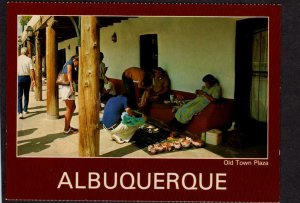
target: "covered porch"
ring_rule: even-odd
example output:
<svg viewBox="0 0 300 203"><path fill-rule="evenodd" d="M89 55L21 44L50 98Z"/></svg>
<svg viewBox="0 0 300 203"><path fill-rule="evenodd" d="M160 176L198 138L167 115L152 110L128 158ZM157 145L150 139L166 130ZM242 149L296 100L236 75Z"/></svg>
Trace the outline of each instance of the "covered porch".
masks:
<svg viewBox="0 0 300 203"><path fill-rule="evenodd" d="M17 130L18 128L17 137L17 155L20 157L39 157L74 158L78 158L79 134L66 135L62 132L65 108L61 100L59 104L59 113L60 115L58 119L47 119L46 114L46 100L40 101L36 101L34 92L30 92L30 97L29 114L26 115L24 119L18 121ZM222 156L206 148L193 148L186 150L180 150L167 153L161 153L154 155L150 155L147 150L147 148L140 148L131 143L119 144L112 140L107 132L100 127L99 132L100 136L99 143L99 154L95 157L126 158L185 158L218 159L223 158ZM76 109L72 122L73 127L79 127L78 109ZM46 96L46 87L45 84L42 88L43 96ZM76 104L78 101L78 96L76 96ZM101 116L101 111L98 116Z"/></svg>
<svg viewBox="0 0 300 203"><path fill-rule="evenodd" d="M45 115L39 119L46 119L45 122L58 122L46 126L53 126L63 125L62 117L64 104L59 99L58 90L55 81L60 67L72 54L79 54L80 60L79 90L76 102L78 108L73 120L80 131L76 142L71 142L76 145L77 156L84 157L91 157L104 156L107 142L103 139L109 136L103 136L104 132L98 124L100 114L97 94L98 96L98 58L100 50L104 50L109 67L108 76L116 80L120 80L123 69L131 65L138 65L138 51L125 53L123 48L130 44L134 44L128 49L132 50L137 44L136 40L128 39L131 31L124 33L124 27L108 26L121 22L127 26L131 25L135 35L152 33L143 30L136 34L137 26L132 25L144 23L145 19L121 17L97 17L87 16L83 17L41 16L32 26L34 33L34 37L22 36L23 47L25 44L36 57L36 66L37 86L31 102L45 102L45 112L37 115ZM157 24L161 37L157 43L162 47L156 57L160 57L159 63L168 71L172 80L172 88L179 91L192 92L200 86L199 76L209 72L217 75L223 87L223 93L226 98L233 100L235 84L234 80L235 72L234 60L235 52L234 44L235 40L235 24L238 19L202 19L198 18L189 22L188 19L178 18L173 21L167 20L172 25L166 34L162 32L163 23L159 24L162 19L158 18L150 18L146 20ZM42 85L42 56L45 56L47 86ZM191 37L174 44L170 43L184 32ZM206 28L213 29L208 33L191 27L194 25L201 25ZM125 150L143 152L138 149L134 149L129 144ZM227 148L220 148L223 153L222 157L232 157L226 154ZM111 151L116 151L120 147L126 155L124 148L117 145ZM91 113L77 115L82 109ZM185 29L177 29L176 25L184 25ZM266 157L265 149L264 153L253 157ZM21 144L27 142L20 140L20 150L25 146ZM175 49L181 46L190 51ZM172 36L167 34L175 31L179 32ZM65 54L60 55L60 50L65 50ZM26 122L30 119L24 119L18 123ZM86 120L92 120L86 127ZM174 53L167 53L174 48ZM119 58L115 58L114 53L118 54ZM114 29L120 31L115 35ZM200 38L192 38L200 34ZM149 29L149 23L144 29ZM181 57L190 60L180 60ZM221 33L222 28L227 32ZM146 155L142 153L136 157ZM213 22L213 27L208 23ZM110 39L113 35L117 38ZM27 129L17 128L22 131ZM196 47L190 47L193 43ZM57 128L58 132L63 128ZM196 55L201 57L197 60ZM120 36L119 32L125 34ZM113 158L114 154L109 153ZM127 39L126 44L123 39ZM102 27L103 31L99 32Z"/></svg>

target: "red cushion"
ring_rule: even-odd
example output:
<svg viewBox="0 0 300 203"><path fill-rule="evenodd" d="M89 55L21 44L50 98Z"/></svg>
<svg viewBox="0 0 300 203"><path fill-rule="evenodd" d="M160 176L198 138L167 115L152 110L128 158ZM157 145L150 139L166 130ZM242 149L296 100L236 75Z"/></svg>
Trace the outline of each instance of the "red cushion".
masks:
<svg viewBox="0 0 300 203"><path fill-rule="evenodd" d="M209 104L205 109L193 117L193 118L187 126L186 130L192 133L199 133L207 131L214 128L221 128L231 124L233 117L233 100L227 99L223 99L222 102ZM150 117L157 119L165 123L169 123L174 117L174 115L172 112L172 105L168 104L152 104L149 110Z"/></svg>

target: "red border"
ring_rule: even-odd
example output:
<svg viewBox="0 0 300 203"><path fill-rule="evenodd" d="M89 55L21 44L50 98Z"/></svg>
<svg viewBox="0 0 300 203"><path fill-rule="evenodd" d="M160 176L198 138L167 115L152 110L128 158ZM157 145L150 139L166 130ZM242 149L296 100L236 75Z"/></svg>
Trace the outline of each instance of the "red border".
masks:
<svg viewBox="0 0 300 203"><path fill-rule="evenodd" d="M145 201L149 200L156 201L219 201L279 201L279 166L280 120L280 62L281 18L281 7L277 5L210 5L188 4L139 4L117 3L112 4L102 3L8 3L7 23L8 27L7 40L8 44L7 49L7 122L6 193L6 199L81 200L138 200ZM107 15L170 16L269 16L270 37L269 88L269 143L268 166L225 166L222 160L187 160L179 159L175 161L166 159L98 159L26 158L16 158L16 98L16 71L16 60L17 48L16 43L17 29L16 24L18 15ZM144 174L148 172L175 172L182 174L187 172L208 174L213 173L227 173L227 191L221 191L211 190L207 191L168 190L149 190L145 191L137 190L105 190L104 188L97 190L56 189L59 180L64 170L71 174L80 171L80 181L84 184L88 172L117 172L121 173L126 170L133 173L140 172Z"/></svg>

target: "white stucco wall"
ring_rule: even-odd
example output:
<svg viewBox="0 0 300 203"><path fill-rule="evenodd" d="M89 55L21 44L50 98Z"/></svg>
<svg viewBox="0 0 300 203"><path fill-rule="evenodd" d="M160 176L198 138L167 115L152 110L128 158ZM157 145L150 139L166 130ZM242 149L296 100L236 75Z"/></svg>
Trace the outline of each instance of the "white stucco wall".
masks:
<svg viewBox="0 0 300 203"><path fill-rule="evenodd" d="M58 44L58 50L65 49L66 53L66 61L70 59L72 56L76 54L76 46L78 46L78 42L77 38L74 38L70 39L63 41L59 43Z"/></svg>
<svg viewBox="0 0 300 203"><path fill-rule="evenodd" d="M105 54L104 62L108 68L107 76L112 78L121 79L122 72L128 67L135 66L140 66L139 42L139 36L146 34L157 34L158 38L158 65L165 69L169 74L172 85L172 89L190 92L193 92L202 86L202 77L206 74L210 73L216 76L219 80L223 88L223 96L227 98L234 98L234 82L235 72L234 68L235 60L235 26L236 20L229 18L186 17L142 17L131 19L117 23L111 26L100 29L100 50ZM69 54L67 48L67 58L75 53L75 49L77 42L75 38L68 42L64 42L59 46L60 48L67 47L70 43L71 47ZM117 35L117 43L111 42L111 36L115 31Z"/></svg>
<svg viewBox="0 0 300 203"><path fill-rule="evenodd" d="M225 18L178 17L149 17L141 18L131 19L100 30L100 37L101 49L104 53L105 57L104 61L109 68L107 75L114 78L120 78L123 70L131 66L140 66L139 43L139 36L145 34L158 34L158 65L167 70L171 79L173 89L191 92L202 86L202 77L206 74L210 73L214 75L219 79L223 89L223 96L227 98L234 98L234 88L235 38L235 19ZM118 39L117 43L111 42L111 35L116 31Z"/></svg>

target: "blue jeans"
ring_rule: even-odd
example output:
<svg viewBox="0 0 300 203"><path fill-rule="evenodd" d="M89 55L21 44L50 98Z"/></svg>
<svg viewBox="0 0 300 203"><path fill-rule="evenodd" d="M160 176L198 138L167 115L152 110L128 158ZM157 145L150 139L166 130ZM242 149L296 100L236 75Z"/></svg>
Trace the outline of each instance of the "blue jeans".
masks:
<svg viewBox="0 0 300 203"><path fill-rule="evenodd" d="M27 111L29 100L29 94L31 82L30 76L18 76L18 113L22 113L23 111L23 109L26 113ZM23 108L23 104L22 106L23 100L22 102L24 93L24 110Z"/></svg>

